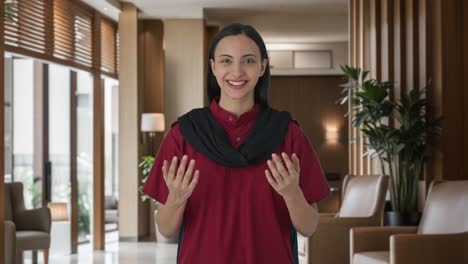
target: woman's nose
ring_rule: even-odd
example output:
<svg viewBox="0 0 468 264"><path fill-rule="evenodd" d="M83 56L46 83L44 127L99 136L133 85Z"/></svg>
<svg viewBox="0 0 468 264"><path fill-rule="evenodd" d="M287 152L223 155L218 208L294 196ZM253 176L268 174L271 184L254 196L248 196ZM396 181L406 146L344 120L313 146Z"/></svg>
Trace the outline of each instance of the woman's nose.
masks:
<svg viewBox="0 0 468 264"><path fill-rule="evenodd" d="M232 74L238 77L242 76L244 74L244 70L243 65L242 63L233 63L233 65Z"/></svg>

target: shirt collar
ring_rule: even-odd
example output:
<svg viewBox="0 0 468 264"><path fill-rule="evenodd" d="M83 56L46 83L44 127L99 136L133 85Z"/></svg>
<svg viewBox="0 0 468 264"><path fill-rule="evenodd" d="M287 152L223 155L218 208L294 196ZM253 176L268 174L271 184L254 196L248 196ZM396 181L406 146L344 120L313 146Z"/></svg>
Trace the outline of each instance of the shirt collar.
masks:
<svg viewBox="0 0 468 264"><path fill-rule="evenodd" d="M224 125L230 125L232 126L238 124L242 124L251 122L255 121L257 117L260 110L259 104L255 103L254 107L249 111L244 113L237 119L236 115L226 110L219 106L219 102L220 96L216 96L212 101L210 105L210 110L215 120Z"/></svg>

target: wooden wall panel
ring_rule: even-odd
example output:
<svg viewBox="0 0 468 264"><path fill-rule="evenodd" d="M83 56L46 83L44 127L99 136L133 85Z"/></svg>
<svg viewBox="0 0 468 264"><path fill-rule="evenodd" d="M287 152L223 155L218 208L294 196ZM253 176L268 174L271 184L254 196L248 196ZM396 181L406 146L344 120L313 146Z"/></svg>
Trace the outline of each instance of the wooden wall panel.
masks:
<svg viewBox="0 0 468 264"><path fill-rule="evenodd" d="M140 20L138 26L139 26L138 41L139 48L138 52L139 82L142 86L143 92L143 107L142 111L145 113L164 113L164 61L163 38L163 22L160 20ZM154 241L155 237L154 216L155 204L148 202L144 204L149 204L146 217L147 221L148 239ZM154 141L154 152L157 152L159 146L163 139L164 133L157 133ZM145 155L156 155L156 153L151 153L151 148L150 141L146 139L144 149ZM142 135L148 138L147 135ZM141 217L144 218L143 214Z"/></svg>
<svg viewBox="0 0 468 264"><path fill-rule="evenodd" d="M341 76L272 76L271 80L270 99L270 104L275 108L290 111L295 119L299 122L306 135L309 139L315 150L325 172L338 172L342 177L348 173L348 125L346 121L343 117L348 109L335 103L340 96L341 88L338 86L344 82ZM335 130L339 132L339 141L336 143L327 142L325 138L327 130Z"/></svg>
<svg viewBox="0 0 468 264"><path fill-rule="evenodd" d="M394 80L397 84L390 98L400 98L401 92L424 87L430 78L433 84L426 93L431 106L427 111L428 117L445 116L442 138L430 138L436 144L430 149L431 159L426 165L425 172L427 183L433 179L468 179L468 166L465 162L468 158L468 74L468 55L466 49L468 45L468 19L466 15L468 11L468 2L461 0L434 1L424 0L389 0L375 1L349 0L350 17L350 56L349 61L350 65L362 67L371 70L371 76L383 81ZM362 159L361 145L353 142L350 146L350 172L360 174L374 174L379 172L379 168L371 167L367 172L364 163L358 162ZM357 129L351 129L351 138L359 135ZM366 37L370 32L370 47ZM366 26L368 16L370 20L370 27ZM366 65L368 56L370 56L370 65ZM370 2L370 8L366 7Z"/></svg>
<svg viewBox="0 0 468 264"><path fill-rule="evenodd" d="M104 176L105 178L104 169L105 165L104 152L104 84L100 74L94 71L93 76L93 248L96 250L103 250L105 245L104 214ZM93 35L97 38L93 43L93 67L96 71L101 66L101 49L100 34L101 26L100 15L96 10L93 25Z"/></svg>

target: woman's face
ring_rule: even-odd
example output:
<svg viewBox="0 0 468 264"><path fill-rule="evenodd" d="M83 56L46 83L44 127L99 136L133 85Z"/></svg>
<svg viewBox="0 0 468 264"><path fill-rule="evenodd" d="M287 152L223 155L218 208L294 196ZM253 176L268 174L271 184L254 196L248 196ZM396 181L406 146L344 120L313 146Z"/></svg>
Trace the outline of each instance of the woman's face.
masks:
<svg viewBox="0 0 468 264"><path fill-rule="evenodd" d="M228 36L223 38L218 44L215 49L214 56L210 61L213 73L221 90L221 97L227 97L230 99L254 99L254 90L259 78L264 74L268 61L262 60L259 48L253 40L246 36L242 35Z"/></svg>

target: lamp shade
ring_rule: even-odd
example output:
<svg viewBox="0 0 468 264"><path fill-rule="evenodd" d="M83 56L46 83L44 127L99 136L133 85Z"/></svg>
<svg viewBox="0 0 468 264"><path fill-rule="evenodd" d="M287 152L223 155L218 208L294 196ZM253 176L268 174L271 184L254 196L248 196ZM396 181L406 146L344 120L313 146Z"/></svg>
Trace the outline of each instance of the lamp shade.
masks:
<svg viewBox="0 0 468 264"><path fill-rule="evenodd" d="M68 221L68 216L67 203L49 203L48 206L49 208L51 213L51 217L52 221Z"/></svg>
<svg viewBox="0 0 468 264"><path fill-rule="evenodd" d="M141 131L144 132L161 132L165 131L165 121L164 114L160 113L144 113L142 114L141 127Z"/></svg>

